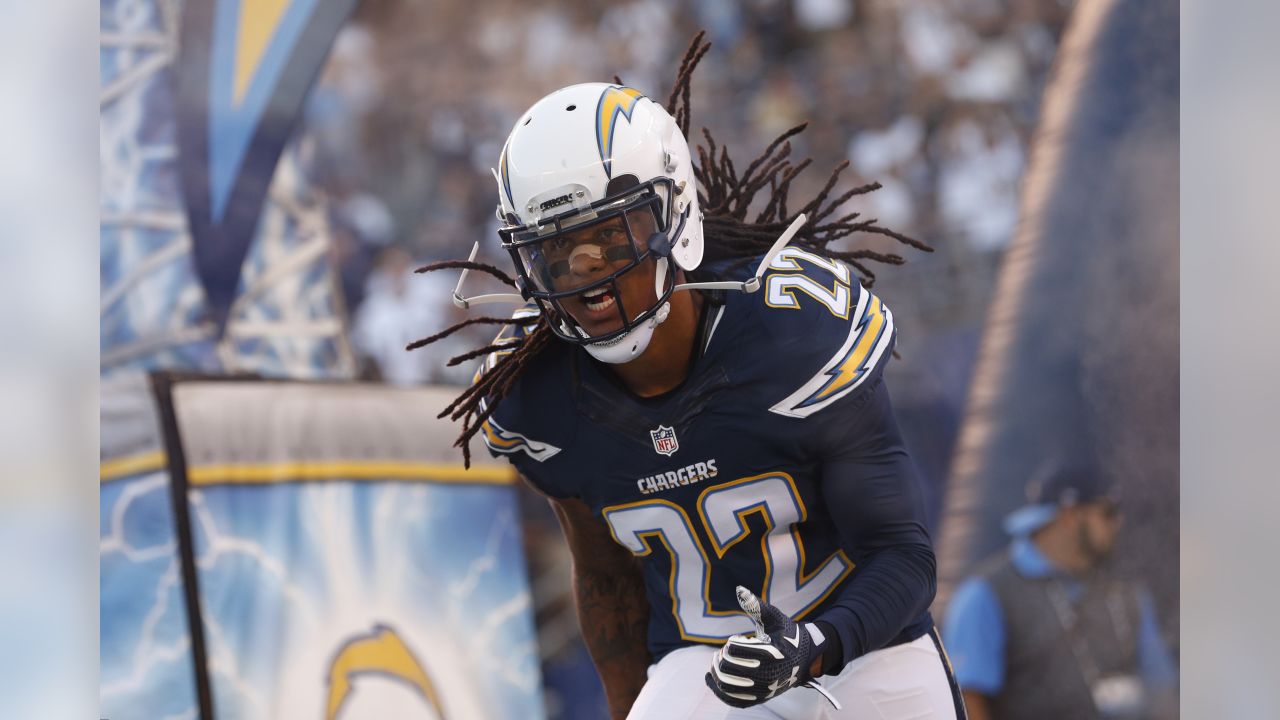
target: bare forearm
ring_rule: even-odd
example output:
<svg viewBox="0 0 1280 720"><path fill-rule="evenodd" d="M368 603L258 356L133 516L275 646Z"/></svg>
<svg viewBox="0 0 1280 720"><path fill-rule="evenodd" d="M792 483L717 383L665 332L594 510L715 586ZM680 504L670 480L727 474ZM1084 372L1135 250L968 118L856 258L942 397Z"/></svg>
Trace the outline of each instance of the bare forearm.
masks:
<svg viewBox="0 0 1280 720"><path fill-rule="evenodd" d="M551 503L560 521L573 558L574 591L582 634L604 687L612 718L624 720L645 682L650 658L647 648L647 629L649 616L642 571L638 559L613 540L609 531L585 503L576 499L559 499Z"/></svg>
<svg viewBox="0 0 1280 720"><path fill-rule="evenodd" d="M633 565L606 571L576 570L574 585L579 619L584 638L604 686L612 718L625 718L644 684L650 659L646 643L648 609L641 573Z"/></svg>

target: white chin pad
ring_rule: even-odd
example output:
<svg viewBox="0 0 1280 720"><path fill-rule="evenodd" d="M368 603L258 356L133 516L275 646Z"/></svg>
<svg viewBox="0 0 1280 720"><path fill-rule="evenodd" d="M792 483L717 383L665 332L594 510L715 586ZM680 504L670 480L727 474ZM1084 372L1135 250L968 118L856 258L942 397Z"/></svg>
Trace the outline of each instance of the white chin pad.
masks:
<svg viewBox="0 0 1280 720"><path fill-rule="evenodd" d="M645 351L652 338L655 328L665 320L670 312L670 303L666 301L655 314L639 326L617 339L607 343L592 343L584 345L585 350L598 361L613 364L623 364L635 359Z"/></svg>
<svg viewBox="0 0 1280 720"><path fill-rule="evenodd" d="M666 320L671 310L670 302L664 302L648 320L619 338L606 343L589 343L583 347L598 361L613 364L623 364L631 361L643 353L650 342L655 328ZM655 297L663 297L667 276L668 262L667 258L658 258L656 264L655 289ZM586 337L579 327L578 333Z"/></svg>

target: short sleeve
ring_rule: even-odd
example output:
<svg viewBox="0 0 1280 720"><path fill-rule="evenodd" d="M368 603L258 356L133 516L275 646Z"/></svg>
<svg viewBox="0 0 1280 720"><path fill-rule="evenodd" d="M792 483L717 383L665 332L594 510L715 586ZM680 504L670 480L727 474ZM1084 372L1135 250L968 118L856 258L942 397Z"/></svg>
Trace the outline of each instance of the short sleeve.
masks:
<svg viewBox="0 0 1280 720"><path fill-rule="evenodd" d="M943 639L958 682L962 688L986 695L996 695L1003 686L1005 670L1004 660L1005 628L1000 605L989 583L983 577L965 580L956 590L948 606L943 627Z"/></svg>

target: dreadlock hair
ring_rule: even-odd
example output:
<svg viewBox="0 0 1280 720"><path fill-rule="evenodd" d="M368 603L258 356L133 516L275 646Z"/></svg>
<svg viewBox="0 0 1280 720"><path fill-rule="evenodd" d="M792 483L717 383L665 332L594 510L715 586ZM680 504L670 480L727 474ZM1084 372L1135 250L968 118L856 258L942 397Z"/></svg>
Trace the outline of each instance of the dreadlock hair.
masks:
<svg viewBox="0 0 1280 720"><path fill-rule="evenodd" d="M833 170L819 193L792 213L788 197L793 181L813 162L809 158L793 163L791 140L808 126L805 122L785 131L739 174L725 147L718 145L706 127L701 130L705 145L698 145L694 169L707 244L703 263L733 259L738 267L765 253L800 213L809 217L789 244L845 261L859 272L863 286L871 287L876 277L866 264L868 260L896 266L905 262L901 255L868 249L838 250L830 247L833 242L857 233L881 235L926 252L933 252L929 245L879 225L875 219L861 219L857 211L833 217L844 202L882 187L874 182L852 188L833 198L831 194L849 161L842 162ZM437 416L462 421L462 429L454 445L461 448L466 468L470 463L469 444L528 365L554 337L546 316L509 318L484 317L467 320L407 346L408 351L430 344L473 324L489 324L521 328L525 331L449 359L450 366L493 352L495 359L478 373L475 381ZM666 107L687 139L691 120L690 90L692 73L710 48L703 31L695 36L682 59ZM449 269L467 269L483 272L514 288L516 283L506 273L490 264L464 261L432 262L416 271L421 273ZM763 207L748 221L751 205L766 187L769 191Z"/></svg>

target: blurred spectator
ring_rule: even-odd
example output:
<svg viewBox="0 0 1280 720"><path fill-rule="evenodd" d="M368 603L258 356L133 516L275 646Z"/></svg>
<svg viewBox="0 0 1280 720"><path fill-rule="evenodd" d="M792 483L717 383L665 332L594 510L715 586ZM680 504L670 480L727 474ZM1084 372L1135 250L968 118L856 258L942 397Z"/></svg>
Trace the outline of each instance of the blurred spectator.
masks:
<svg viewBox="0 0 1280 720"><path fill-rule="evenodd" d="M363 300L365 291L365 283L372 266L374 251L362 243L354 230L336 217L331 217L330 230L331 252L337 267L343 296L348 313L354 316Z"/></svg>
<svg viewBox="0 0 1280 720"><path fill-rule="evenodd" d="M1011 239L1018 217L1018 185L1024 166L1024 148L1014 129L1002 118L998 117L985 123L974 117L961 117L945 130L941 139L943 164L938 181L938 204L942 217L954 231L962 234L971 246L980 250L1001 250Z"/></svg>
<svg viewBox="0 0 1280 720"><path fill-rule="evenodd" d="M372 268L373 257L393 240L395 232L394 219L380 199L368 193L355 193L345 199L334 196L329 204L332 251L338 267L340 280L348 312L355 314L364 298L366 277Z"/></svg>
<svg viewBox="0 0 1280 720"><path fill-rule="evenodd" d="M385 246L393 239L395 232L394 219L384 204L376 197L367 193L356 193L342 201L339 211L345 222L351 226L364 243L379 247Z"/></svg>
<svg viewBox="0 0 1280 720"><path fill-rule="evenodd" d="M923 239L939 250L932 258L912 257L922 272L894 278L898 308L933 324L913 326L918 334L945 331L983 316L994 260L1016 228L1017 189L1049 64L1073 0L761 0L683 4L667 0L636 0L600 5L577 0L555 4L492 0L442 0L428 4L387 0L361 5L313 90L307 129L317 137L315 181L340 203L358 191L378 196L411 256L426 261L462 256L480 238L482 256L496 248L496 238L481 231L493 212L494 181L489 171L517 114L550 88L614 76L664 101L681 51L692 34L705 27L715 44L693 81L693 140L700 141L700 127L711 127L736 162L746 163L783 129L809 119L810 130L793 140L797 156L815 158L813 169L796 179L795 194L817 191L829 170L845 156L853 162L845 183L882 182L883 189L844 208ZM358 245L341 255L354 312L375 247L357 231Z"/></svg>
<svg viewBox="0 0 1280 720"><path fill-rule="evenodd" d="M354 318L352 335L355 347L365 361L372 364L364 374L382 379L394 385L413 385L444 380L445 361L438 353L426 351L406 352L406 345L438 328L443 320L452 324L454 320L448 300L452 289L449 285L450 279L438 275L414 276L412 258L403 247L392 246L385 249L378 257L366 283L365 298Z"/></svg>
<svg viewBox="0 0 1280 720"><path fill-rule="evenodd" d="M946 75L958 61L958 57L973 43L972 33L964 24L949 16L947 8L942 3L912 0L903 3L901 10L901 42L906 56L921 75Z"/></svg>
<svg viewBox="0 0 1280 720"><path fill-rule="evenodd" d="M320 77L306 99L305 120L309 137L320 146L319 157L321 164L315 170L318 180L327 185L361 183L368 169L364 162L360 121L377 107L383 97L379 69L371 53L376 39L369 29L357 23L346 26L336 38Z"/></svg>
<svg viewBox="0 0 1280 720"><path fill-rule="evenodd" d="M1028 504L1006 517L1005 529L1013 538L1008 550L989 560L957 589L947 612L943 635L972 720L1091 720L1130 720L1172 717L1176 707L1176 669L1159 633L1151 596L1135 582L1115 575L1108 564L1122 520L1115 490L1096 467L1058 464L1028 485Z"/></svg>
<svg viewBox="0 0 1280 720"><path fill-rule="evenodd" d="M882 131L868 130L858 134L848 144L848 157L860 175L877 180L883 187L866 198L859 207L867 216L877 218L890 227L908 227L916 221L913 193L905 180L909 175L914 163L918 161L925 130L919 119L912 115L903 115Z"/></svg>

